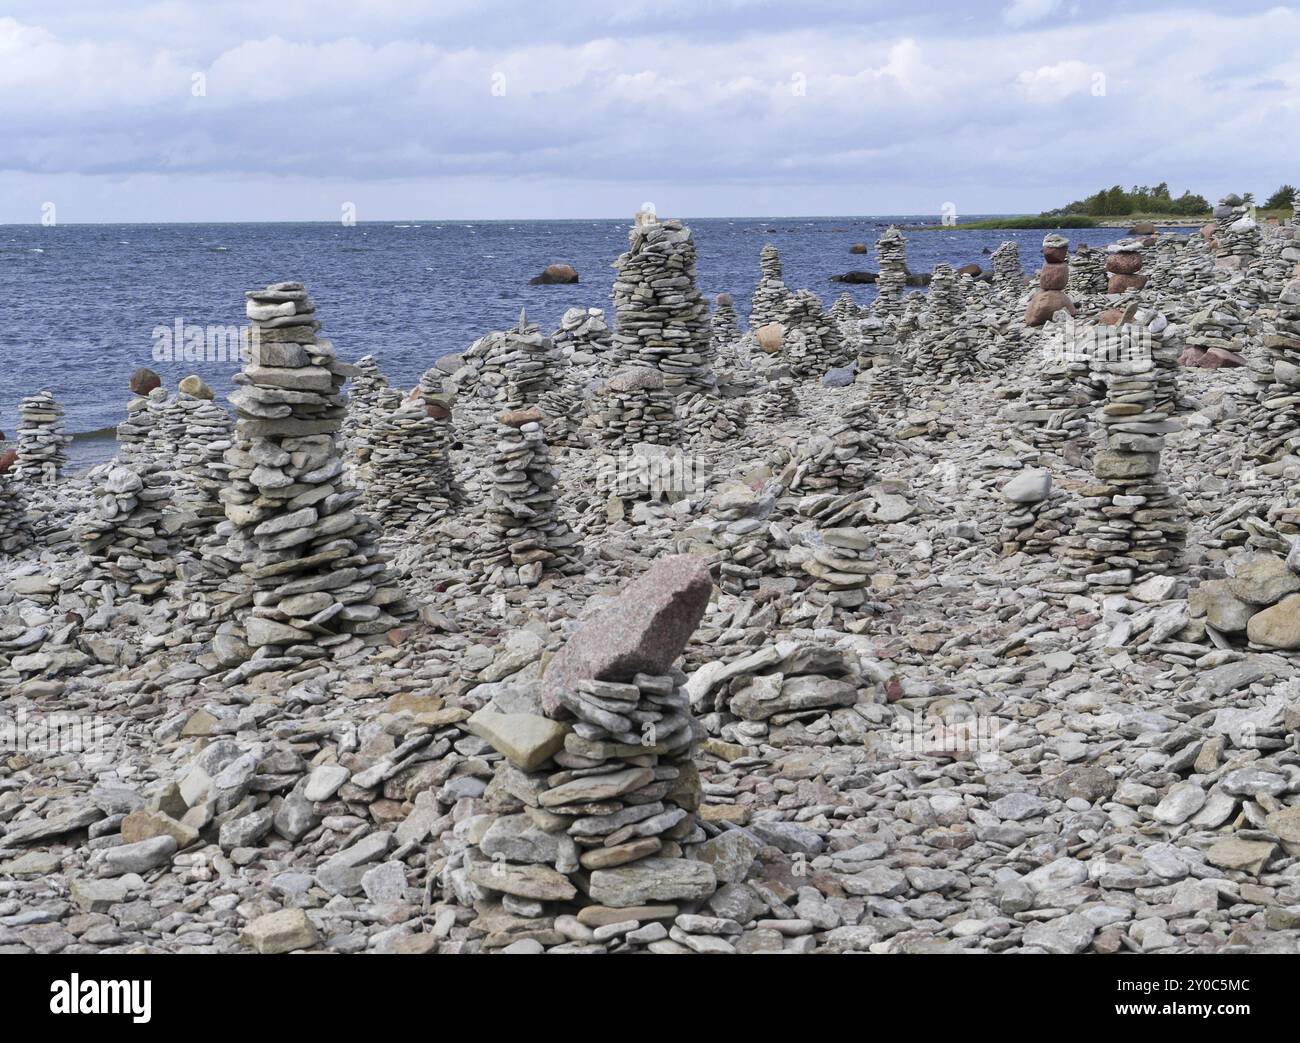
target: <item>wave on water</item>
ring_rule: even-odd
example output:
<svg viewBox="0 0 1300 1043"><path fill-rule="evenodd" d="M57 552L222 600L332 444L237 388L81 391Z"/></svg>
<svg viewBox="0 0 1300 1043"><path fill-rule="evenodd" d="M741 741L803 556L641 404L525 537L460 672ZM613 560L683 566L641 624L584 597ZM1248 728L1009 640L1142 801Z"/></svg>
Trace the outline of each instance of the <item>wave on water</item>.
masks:
<svg viewBox="0 0 1300 1043"><path fill-rule="evenodd" d="M75 441L85 441L87 442L105 440L116 440L117 432L116 426L109 426L94 430L82 432L73 432L70 437Z"/></svg>

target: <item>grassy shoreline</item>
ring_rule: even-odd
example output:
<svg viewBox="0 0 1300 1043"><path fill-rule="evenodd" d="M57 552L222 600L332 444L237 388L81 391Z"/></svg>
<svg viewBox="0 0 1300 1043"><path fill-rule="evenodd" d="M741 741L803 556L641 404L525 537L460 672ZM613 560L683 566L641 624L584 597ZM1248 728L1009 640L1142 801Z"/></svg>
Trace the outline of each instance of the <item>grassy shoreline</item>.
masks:
<svg viewBox="0 0 1300 1043"><path fill-rule="evenodd" d="M1158 227L1200 227L1215 220L1209 212L1195 215L1181 215L1165 213L1139 213L1101 217L1081 214L1055 215L1021 215L959 223L955 225L936 225L920 226L917 231L1053 229L1088 228L1127 229L1139 222L1149 222ZM1288 209L1261 210L1257 210L1257 219L1262 222L1272 220L1283 222L1291 218L1292 212Z"/></svg>

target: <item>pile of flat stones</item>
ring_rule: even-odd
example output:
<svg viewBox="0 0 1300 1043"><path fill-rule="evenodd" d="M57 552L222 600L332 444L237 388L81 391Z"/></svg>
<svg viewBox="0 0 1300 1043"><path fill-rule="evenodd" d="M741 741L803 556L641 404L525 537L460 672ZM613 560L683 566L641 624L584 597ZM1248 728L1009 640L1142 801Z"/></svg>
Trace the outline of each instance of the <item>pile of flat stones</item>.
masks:
<svg viewBox="0 0 1300 1043"><path fill-rule="evenodd" d="M0 464L0 553L14 554L32 544L34 534L27 513L23 491L13 477L13 460L2 460Z"/></svg>
<svg viewBox="0 0 1300 1043"><path fill-rule="evenodd" d="M1300 279L1292 279L1283 289L1268 331L1263 338L1265 357L1262 372L1253 371L1256 381L1256 405L1249 413L1252 448L1260 458L1271 459L1281 454L1300 452Z"/></svg>
<svg viewBox="0 0 1300 1043"><path fill-rule="evenodd" d="M1089 428L1089 415L1104 393L1104 383L1093 378L1093 332L1097 327L1072 321L1049 323L1040 342L1041 361L1022 397L1006 410L1008 417L1017 424L1022 437L1039 448L1060 452L1068 442L1081 440Z"/></svg>
<svg viewBox="0 0 1300 1043"><path fill-rule="evenodd" d="M903 297L907 280L905 240L900 230L891 224L875 243L878 257L879 271L876 284L877 295L871 306L872 314L879 317L900 316L903 310Z"/></svg>
<svg viewBox="0 0 1300 1043"><path fill-rule="evenodd" d="M659 371L645 367L634 367L616 374L603 384L604 403L593 408L588 420L601 444L608 449L617 449L647 442L662 445L677 445L681 440L681 431L677 419L674 395L666 389L664 377Z"/></svg>
<svg viewBox="0 0 1300 1043"><path fill-rule="evenodd" d="M798 445L781 479L782 484L793 493L843 493L861 490L873 479L880 454L879 432L875 430L867 410L858 410L853 414L831 419L826 431L816 433Z"/></svg>
<svg viewBox="0 0 1300 1043"><path fill-rule="evenodd" d="M1122 294L1130 290L1141 290L1146 286L1147 278L1141 271L1143 265L1142 240L1135 238L1127 238L1108 245L1107 250L1106 270L1109 274L1107 289L1108 294Z"/></svg>
<svg viewBox="0 0 1300 1043"><path fill-rule="evenodd" d="M964 299L955 273L950 264L940 262L934 266L929 287L927 314L926 323L933 328L941 330L951 326L964 308Z"/></svg>
<svg viewBox="0 0 1300 1043"><path fill-rule="evenodd" d="M1004 556L1022 552L1037 557L1048 556L1058 540L1068 534L1072 518L1072 508L1068 495L1054 487L1051 472L1039 469L1026 469L1009 480L1001 489L1002 512L999 535L1000 553Z"/></svg>
<svg viewBox="0 0 1300 1043"><path fill-rule="evenodd" d="M1214 234L1215 248L1215 263L1219 268L1245 271L1260 254L1261 234L1258 225L1249 215L1248 207L1241 203L1231 204L1225 199L1214 211L1217 227Z"/></svg>
<svg viewBox="0 0 1300 1043"><path fill-rule="evenodd" d="M535 408L503 412L498 418L495 441L490 458L489 501L485 508L486 531L475 555L477 567L488 585L510 587L537 585L546 570L557 570L573 559L577 538L557 510L557 476L545 439L543 414Z"/></svg>
<svg viewBox="0 0 1300 1043"><path fill-rule="evenodd" d="M156 455L161 447L160 441L154 432L161 422L168 400L166 389L159 386L145 394L133 397L127 404L127 417L117 426L116 433L119 460L129 465L137 462L145 456Z"/></svg>
<svg viewBox="0 0 1300 1043"><path fill-rule="evenodd" d="M162 507L172 498L171 478L158 461L141 460L136 466L114 466L107 471L98 489L93 518L81 529L79 536L82 549L90 561L92 573L108 585L113 594L105 600L113 602L130 596L147 602L159 595L177 569L174 549L162 526Z"/></svg>
<svg viewBox="0 0 1300 1043"><path fill-rule="evenodd" d="M1107 292L1108 277L1105 266L1106 259L1104 253L1081 242L1076 248L1073 258L1069 265L1069 275L1067 289L1070 294L1076 296L1103 294Z"/></svg>
<svg viewBox="0 0 1300 1043"><path fill-rule="evenodd" d="M612 351L619 364L656 368L663 376L666 388L675 395L712 391L716 380L713 370L707 303L696 286L696 249L690 229L677 220L658 221L651 213L641 212L629 234L629 249L615 261L616 275L612 296L617 311Z"/></svg>
<svg viewBox="0 0 1300 1043"><path fill-rule="evenodd" d="M771 493L758 491L741 482L731 482L714 491L706 514L694 520L684 532L678 546L679 552L700 554L709 561L710 571L720 590L736 596L753 595L772 566L772 536L770 519L777 501Z"/></svg>
<svg viewBox="0 0 1300 1043"><path fill-rule="evenodd" d="M1165 435L1175 428L1167 413L1156 407L1156 372L1152 359L1093 363L1107 381L1107 397L1099 418L1106 437L1106 448L1095 455L1093 468L1096 484L1081 489L1082 514L1069 534L1056 543L1066 559L1094 566L1085 578L1097 588L1116 590L1129 588L1139 573L1163 573L1177 567L1186 538L1185 508L1180 498L1171 492L1159 473Z"/></svg>
<svg viewBox="0 0 1300 1043"><path fill-rule="evenodd" d="M522 309L515 328L502 331L492 331L476 340L461 356L461 365L452 376L450 381L460 401L470 409L465 419L472 426L477 426L485 409L516 409L539 402L543 394L554 387L557 356L552 340L543 334L538 325L529 321Z"/></svg>
<svg viewBox="0 0 1300 1043"><path fill-rule="evenodd" d="M240 563L240 581L248 587L237 623L249 653L244 675L335 655L346 655L381 643L408 610L402 590L390 581L373 522L359 510L360 493L345 483L337 436L346 411L341 388L356 371L336 358L332 345L315 337L320 324L303 284L286 282L247 292L246 314L260 337L229 398L236 411L235 445L226 453L230 482L221 493L230 527L225 556Z"/></svg>
<svg viewBox="0 0 1300 1043"><path fill-rule="evenodd" d="M220 491L226 484L230 469L224 458L225 452L233 446L233 422L228 412L213 399L212 392L204 386L202 395L195 395L185 391L177 392L176 401L184 419L178 442L175 461L176 501L181 508L195 513L203 530L214 528L225 515L220 499Z"/></svg>
<svg viewBox="0 0 1300 1043"><path fill-rule="evenodd" d="M736 347L742 336L739 318L731 294L719 293L716 298L710 325L710 350L717 363L722 366L734 365L736 361Z"/></svg>
<svg viewBox="0 0 1300 1043"><path fill-rule="evenodd" d="M378 360L368 353L355 361L354 366L356 373L348 387L347 400L347 412L342 423L341 432L345 444L350 449L359 429L366 426L372 410L376 407L382 394L389 386L388 381L381 371Z"/></svg>
<svg viewBox="0 0 1300 1043"><path fill-rule="evenodd" d="M603 366L608 360L612 344L612 334L606 321L603 308L568 308L561 319L559 328L552 333L551 340L562 360L575 367Z"/></svg>
<svg viewBox="0 0 1300 1043"><path fill-rule="evenodd" d="M1223 644L1244 645L1252 651L1295 652L1300 649L1300 577L1295 570L1300 567L1300 555L1294 553L1284 556L1263 551L1243 551L1224 561L1225 578L1203 580L1189 592L1189 608L1192 619L1203 619Z"/></svg>
<svg viewBox="0 0 1300 1043"><path fill-rule="evenodd" d="M685 674L672 666L705 611L712 585L702 560L677 555L662 559L580 626L550 662L539 684L501 688L466 724L499 755L484 797L484 813L467 821L461 848L450 853L439 874L444 893L478 912L486 928L494 922L511 921L499 944L525 939L554 951L649 950L653 952L731 951L712 929L719 919L688 912L716 891L718 880L710 860L688 857L687 849L707 840L694 815L702 797L693 755L700 731L690 711Z"/></svg>
<svg viewBox="0 0 1300 1043"><path fill-rule="evenodd" d="M749 402L745 396L713 395L700 393L676 399L676 412L678 428L683 442L730 443L741 435L747 423L749 414Z"/></svg>
<svg viewBox="0 0 1300 1043"><path fill-rule="evenodd" d="M1013 301L1019 298L1025 287L1025 275L1020 259L1018 244L1013 241L1005 241L991 254L992 282L995 290L1002 297Z"/></svg>
<svg viewBox="0 0 1300 1043"><path fill-rule="evenodd" d="M797 393L797 384L793 377L791 367L783 361L776 361L759 369L762 383L751 396L751 415L768 419L786 419L799 415L799 404Z"/></svg>
<svg viewBox="0 0 1300 1043"><path fill-rule="evenodd" d="M441 518L454 508L454 479L450 450L450 425L447 418L430 416L425 399L407 397L386 409L375 408L368 430L368 456L358 475L363 491L365 507L372 517L382 519L385 526L422 532L428 524Z"/></svg>
<svg viewBox="0 0 1300 1043"><path fill-rule="evenodd" d="M851 293L846 291L839 296L833 304L830 310L830 315L832 319L842 326L851 320L856 320L862 318L864 313L862 308L857 302Z"/></svg>
<svg viewBox="0 0 1300 1043"><path fill-rule="evenodd" d="M71 440L65 431L63 410L49 390L42 390L35 394L23 397L18 406L19 420L16 436L18 460L13 470L15 479L21 482L52 482L60 479L67 460L67 447Z"/></svg>
<svg viewBox="0 0 1300 1043"><path fill-rule="evenodd" d="M1203 365L1206 355L1227 359L1242 353L1248 331L1247 319L1240 306L1231 299L1220 301L1211 301L1186 319L1185 351L1182 362L1189 365Z"/></svg>
<svg viewBox="0 0 1300 1043"><path fill-rule="evenodd" d="M847 364L849 360L838 324L824 312L821 300L811 290L801 289L787 300L786 308L779 321L785 330L786 344L786 356L796 376L803 378L816 378L822 376L827 370Z"/></svg>
<svg viewBox="0 0 1300 1043"><path fill-rule="evenodd" d="M767 325L780 322L792 293L784 283L781 261L776 246L767 243L760 252L760 279L752 295L749 322L751 331Z"/></svg>
<svg viewBox="0 0 1300 1043"><path fill-rule="evenodd" d="M902 377L902 361L894 333L887 322L873 317L856 320L851 324L852 342L857 349L857 371L860 379L868 383L866 400L879 412L896 412L905 402L905 392Z"/></svg>
<svg viewBox="0 0 1300 1043"><path fill-rule="evenodd" d="M852 526L807 527L800 533L799 542L790 548L785 564L788 569L798 569L811 578L811 584L804 594L806 603L817 606L831 606L838 610L851 610L859 608L867 601L873 573L879 571L873 535L868 528Z"/></svg>

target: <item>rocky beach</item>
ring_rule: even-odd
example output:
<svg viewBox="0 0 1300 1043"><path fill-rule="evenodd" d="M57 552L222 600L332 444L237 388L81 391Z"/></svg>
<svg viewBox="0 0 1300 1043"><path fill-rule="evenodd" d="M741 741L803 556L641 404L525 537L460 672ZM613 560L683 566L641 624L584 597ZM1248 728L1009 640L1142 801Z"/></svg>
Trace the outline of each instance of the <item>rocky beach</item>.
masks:
<svg viewBox="0 0 1300 1043"><path fill-rule="evenodd" d="M553 329L524 313L448 355L431 352L409 384L339 336L296 272L269 271L227 310L252 336L228 394L191 373L168 384L149 368L103 376L121 400L115 458L72 470L59 386L11 388L21 407L0 456L0 952L9 953L1201 953L1300 952L1300 218L1263 224L1230 197L1198 231L1122 230L1089 248L1053 230L1031 249L1010 241L974 264L911 271L909 233L890 225L868 246L879 289L869 305L793 283L774 244L754 250L749 280L716 289L688 223L638 211L610 271L548 281L564 316Z"/></svg>

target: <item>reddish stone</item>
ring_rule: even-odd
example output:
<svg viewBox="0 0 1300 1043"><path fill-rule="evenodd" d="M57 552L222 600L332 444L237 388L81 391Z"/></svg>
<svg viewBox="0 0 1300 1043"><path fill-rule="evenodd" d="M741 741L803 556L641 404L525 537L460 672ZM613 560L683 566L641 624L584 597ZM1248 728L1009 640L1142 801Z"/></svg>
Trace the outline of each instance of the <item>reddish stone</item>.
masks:
<svg viewBox="0 0 1300 1043"><path fill-rule="evenodd" d="M1102 310L1097 319L1098 325L1115 326L1121 323L1124 313L1124 309L1114 308Z"/></svg>
<svg viewBox="0 0 1300 1043"><path fill-rule="evenodd" d="M1229 270L1236 270L1242 268L1243 258L1239 255L1229 255L1222 257L1215 257L1215 264L1217 267Z"/></svg>
<svg viewBox="0 0 1300 1043"><path fill-rule="evenodd" d="M733 297L728 293L719 293L716 298L716 304L720 307L733 305Z"/></svg>
<svg viewBox="0 0 1300 1043"><path fill-rule="evenodd" d="M1142 275L1112 274L1109 279L1107 293L1124 293L1129 289L1141 289L1146 286L1147 276Z"/></svg>
<svg viewBox="0 0 1300 1043"><path fill-rule="evenodd" d="M1217 222L1211 221L1201 226L1199 233L1205 241L1213 241L1218 229Z"/></svg>
<svg viewBox="0 0 1300 1043"><path fill-rule="evenodd" d="M1178 358L1179 365L1190 367L1200 367L1202 358L1206 355L1205 350L1197 347L1188 346L1184 348Z"/></svg>
<svg viewBox="0 0 1300 1043"><path fill-rule="evenodd" d="M1065 309L1071 317L1078 313L1068 295L1058 290L1040 290L1030 301L1025 316L1025 325L1035 327L1045 324L1058 310Z"/></svg>
<svg viewBox="0 0 1300 1043"><path fill-rule="evenodd" d="M657 560L646 572L623 588L613 601L600 607L593 617L582 623L547 666L541 681L543 710L553 718L564 714L556 693L583 680L630 681L636 673L665 674L680 655L705 613L714 586L706 562L697 555L674 555Z"/></svg>
<svg viewBox="0 0 1300 1043"><path fill-rule="evenodd" d="M1106 264L1106 270L1112 274L1127 275L1135 274L1140 271L1142 263L1141 254L1133 251L1123 251L1109 254Z"/></svg>
<svg viewBox="0 0 1300 1043"><path fill-rule="evenodd" d="M1204 356L1199 363L1200 367L1210 369L1242 367L1246 365L1245 359L1230 350L1218 347L1214 347L1205 352Z"/></svg>
<svg viewBox="0 0 1300 1043"><path fill-rule="evenodd" d="M1157 234L1157 228L1151 221L1139 221L1134 224L1129 233L1134 236L1151 236Z"/></svg>
<svg viewBox="0 0 1300 1043"><path fill-rule="evenodd" d="M0 474L7 472L17 460L18 456L17 452L10 448L0 455Z"/></svg>
<svg viewBox="0 0 1300 1043"><path fill-rule="evenodd" d="M855 243L850 246L849 251L852 254L860 255L868 252L867 244L859 243Z"/></svg>
<svg viewBox="0 0 1300 1043"><path fill-rule="evenodd" d="M567 264L553 264L546 267L542 273L528 281L533 285L574 284L579 283L579 275L573 267Z"/></svg>
<svg viewBox="0 0 1300 1043"><path fill-rule="evenodd" d="M963 266L957 269L956 274L960 276L967 275L976 278L982 274L982 269L980 265L972 263Z"/></svg>
<svg viewBox="0 0 1300 1043"><path fill-rule="evenodd" d="M1068 284L1069 267L1067 263L1051 263L1044 265L1039 274L1039 287L1043 290L1064 290Z"/></svg>
<svg viewBox="0 0 1300 1043"><path fill-rule="evenodd" d="M541 423L544 419L544 414L536 407L505 412L499 415L499 420L503 425L515 428L519 428L531 422Z"/></svg>
<svg viewBox="0 0 1300 1043"><path fill-rule="evenodd" d="M1050 264L1056 264L1066 262L1068 258L1068 247L1051 247L1043 249L1043 258Z"/></svg>
<svg viewBox="0 0 1300 1043"><path fill-rule="evenodd" d="M161 377L154 371L147 368L139 368L129 377L128 387L131 392L140 396L148 395L151 391L161 386Z"/></svg>

